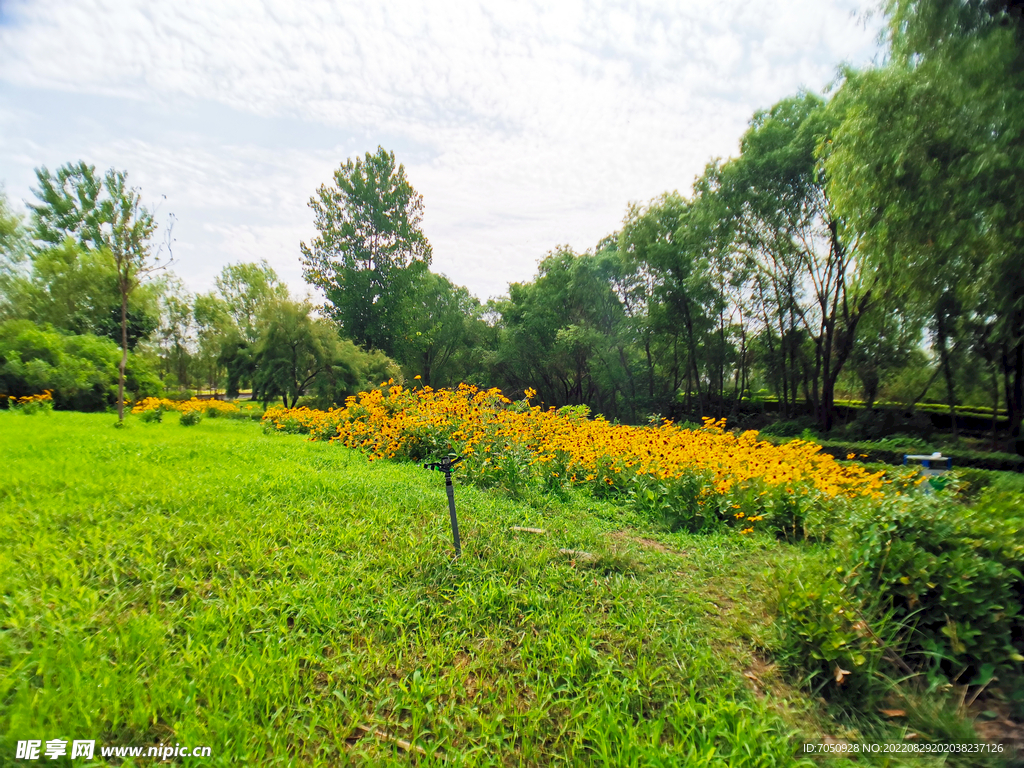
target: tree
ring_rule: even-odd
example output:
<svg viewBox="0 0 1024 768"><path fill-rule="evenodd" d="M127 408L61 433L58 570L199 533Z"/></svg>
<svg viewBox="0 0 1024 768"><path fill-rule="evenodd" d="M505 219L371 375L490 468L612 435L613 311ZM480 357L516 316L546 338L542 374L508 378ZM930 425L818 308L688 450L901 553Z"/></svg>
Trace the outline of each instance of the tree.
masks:
<svg viewBox="0 0 1024 768"><path fill-rule="evenodd" d="M250 343L254 343L258 335L258 321L265 307L275 302L288 299L288 288L264 259L257 263L242 263L225 266L216 280L216 285L224 302L224 306L244 339Z"/></svg>
<svg viewBox="0 0 1024 768"><path fill-rule="evenodd" d="M23 282L28 250L28 238L21 216L11 209L3 188L0 186L0 318L14 314L17 306L14 300L18 285Z"/></svg>
<svg viewBox="0 0 1024 768"><path fill-rule="evenodd" d="M39 187L34 192L40 203L29 205L33 212L35 238L41 243L55 245L71 237L83 247L104 254L113 268L115 283L120 302L119 314L122 355L119 367L118 398L118 418L123 422L124 410L124 381L129 349L129 299L146 275L167 265L159 264L159 252L154 254L150 242L156 230L156 223L152 215L142 204L139 190L128 185L126 172L111 169L101 178L96 175L95 168L83 162L62 166L54 176L45 167L35 170Z"/></svg>
<svg viewBox="0 0 1024 768"><path fill-rule="evenodd" d="M774 303L781 339L799 340L796 332L798 325L813 343L813 370L809 395L822 430L831 430L834 417L835 386L854 346L859 321L878 298L876 274L863 270L857 239L834 208L821 159L822 153L828 154L835 116L818 97L803 93L757 113L741 142L741 156L722 170L722 186L735 220L737 244L745 251L761 280L757 290ZM797 356L799 347L795 343L790 346L791 359Z"/></svg>
<svg viewBox="0 0 1024 768"><path fill-rule="evenodd" d="M183 282L174 275L165 275L162 280L155 281L159 296L160 318L157 333L164 382L188 388L192 375L192 367L195 344L193 305L195 298L186 288Z"/></svg>
<svg viewBox="0 0 1024 768"><path fill-rule="evenodd" d="M691 219L692 204L675 191L663 195L645 206L632 205L619 238L619 251L634 279L626 302L640 308L636 315L646 368L645 375L651 408L656 402L660 408L671 413L677 391L684 395L686 412L692 412L696 393L696 409L702 416L709 403L705 386L704 353L719 299L711 278L711 264L698 235L690 229L697 223Z"/></svg>
<svg viewBox="0 0 1024 768"><path fill-rule="evenodd" d="M1024 173L1024 27L1015 3L892 0L886 4L892 60L888 67L858 74L849 73L836 99L845 109L827 165L837 207L862 234L866 252L885 280L895 286L905 300L927 305L954 424L955 407L953 352L980 328L991 355L1000 359L1013 439L1022 453L1021 426L1024 410L1024 242L1024 199L1020 194Z"/></svg>
<svg viewBox="0 0 1024 768"><path fill-rule="evenodd" d="M422 198L409 183L402 165L396 165L395 155L379 147L377 153L345 162L335 173L333 186L322 185L309 204L314 212L314 223L319 233L309 245L301 244L304 279L324 292L327 300L325 309L341 326L343 333L359 344L394 355L407 325L404 297L418 272L430 266L431 248L420 228L423 209Z"/></svg>
<svg viewBox="0 0 1024 768"><path fill-rule="evenodd" d="M619 362L615 347L617 324L621 316L618 299L612 289L607 273L603 271L604 260L591 253L575 254L567 245L554 250L540 263L537 277L533 282L509 285L509 297L498 302L500 333L498 347L491 361L493 370L510 389L536 388L541 400L556 406L585 404L611 416L616 416L622 377L617 375Z"/></svg>
<svg viewBox="0 0 1024 768"><path fill-rule="evenodd" d="M221 359L226 345L231 345L231 339L241 339L227 302L212 292L195 296L192 313L196 331L196 347L195 360L197 376L211 389L215 389L221 381L223 366ZM235 379L233 388L229 386L229 396L237 396L238 383ZM253 325L258 329L258 322L261 315L257 314ZM239 373L237 367L235 373Z"/></svg>
<svg viewBox="0 0 1024 768"><path fill-rule="evenodd" d="M267 403L279 396L286 407L294 407L301 396L315 389L321 408L340 404L347 396L378 385L381 381L400 375L397 366L379 351L365 352L351 342L340 340L336 327L328 320L312 316L313 308L309 303L286 300L277 303L268 309L252 356L254 385L253 397Z"/></svg>
<svg viewBox="0 0 1024 768"><path fill-rule="evenodd" d="M471 320L480 313L480 303L464 287L456 286L443 276L424 269L417 277L408 294L408 304L405 311L408 319L403 337L399 342L399 360L403 362L411 376L419 375L424 386L450 386L458 383L451 370L459 352L466 347Z"/></svg>

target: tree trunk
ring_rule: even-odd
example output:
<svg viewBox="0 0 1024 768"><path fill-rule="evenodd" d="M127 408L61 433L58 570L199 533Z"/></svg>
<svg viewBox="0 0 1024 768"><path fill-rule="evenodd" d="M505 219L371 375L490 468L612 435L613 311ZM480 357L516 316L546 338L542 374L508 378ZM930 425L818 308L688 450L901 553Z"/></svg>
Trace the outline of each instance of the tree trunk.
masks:
<svg viewBox="0 0 1024 768"><path fill-rule="evenodd" d="M999 390L998 371L998 367L994 359L992 373L992 392L993 396L992 407L992 416L991 443L994 450L997 446L998 416Z"/></svg>
<svg viewBox="0 0 1024 768"><path fill-rule="evenodd" d="M119 367L118 396L118 416L119 422L123 422L124 416L124 394L125 376L128 350L127 337L127 294L122 285L121 296L121 325L122 347L122 355Z"/></svg>
<svg viewBox="0 0 1024 768"><path fill-rule="evenodd" d="M955 386L947 340L946 313L940 309L937 318L937 332L939 344L940 360L947 388L947 400L951 421L952 435L954 439L958 438Z"/></svg>

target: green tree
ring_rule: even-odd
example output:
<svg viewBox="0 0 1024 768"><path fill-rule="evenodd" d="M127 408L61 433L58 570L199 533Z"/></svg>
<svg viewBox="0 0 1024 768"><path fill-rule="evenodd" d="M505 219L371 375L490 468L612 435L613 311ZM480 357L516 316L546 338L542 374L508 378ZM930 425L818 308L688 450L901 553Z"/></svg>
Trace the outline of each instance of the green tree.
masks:
<svg viewBox="0 0 1024 768"><path fill-rule="evenodd" d="M737 244L750 260L760 284L756 291L773 304L781 342L789 339L790 360L799 359L799 327L813 344L809 395L822 430L832 429L836 384L854 346L859 322L877 298L878 280L874 272L863 268L858 242L834 208L821 157L828 154L835 116L818 97L802 93L755 114L741 142L741 156L723 167L721 185L734 219ZM790 387L795 400L797 387Z"/></svg>
<svg viewBox="0 0 1024 768"><path fill-rule="evenodd" d="M322 185L309 204L314 213L314 223L319 233L311 242L300 246L305 280L323 291L327 300L325 309L341 326L343 333L359 344L394 355L409 323L405 298L418 273L430 265L431 248L420 228L423 209L422 198L409 183L403 165L396 165L395 155L379 147L377 152L345 163L334 173L334 185Z"/></svg>
<svg viewBox="0 0 1024 768"><path fill-rule="evenodd" d="M163 377L166 384L174 384L188 389L190 383L195 343L194 332L193 305L195 298L186 288L181 280L172 276L167 276L159 281L160 321L157 331Z"/></svg>
<svg viewBox="0 0 1024 768"><path fill-rule="evenodd" d="M466 288L455 285L443 276L424 269L417 277L410 288L405 314L408 319L403 337L400 341L398 357L405 366L410 377L418 375L422 377L422 384L437 387L457 384L456 365L460 352L468 346L472 320L480 314L480 303Z"/></svg>
<svg viewBox="0 0 1024 768"><path fill-rule="evenodd" d="M1006 3L893 0L886 4L892 59L887 67L857 74L849 73L835 101L844 109L827 165L837 207L863 237L864 248L883 277L909 302L928 307L933 338L955 425L954 354L980 326L992 355L1000 360L1013 437L1024 452L1020 438L1024 404L1024 235L1024 200L1020 194L1024 171L1024 29Z"/></svg>
<svg viewBox="0 0 1024 768"><path fill-rule="evenodd" d="M498 346L490 361L494 374L508 390L537 389L540 400L555 406L585 404L610 416L616 416L621 406L623 376L620 371L615 332L621 319L621 308L604 267L606 258L588 253L579 255L564 246L550 253L540 264L537 277L533 282L510 284L508 298L497 302L496 308L500 313Z"/></svg>
<svg viewBox="0 0 1024 768"><path fill-rule="evenodd" d="M212 292L195 296L192 313L196 335L196 345L195 360L197 376L211 389L216 389L222 381L223 371L222 357L225 347L240 344L242 338L234 317L227 302ZM236 380L233 391L229 391L229 395L237 397L238 381ZM258 329L260 313L253 320L254 327ZM265 310L261 307L260 314Z"/></svg>
<svg viewBox="0 0 1024 768"><path fill-rule="evenodd" d="M276 273L264 259L257 263L242 263L225 266L216 280L216 286L222 298L226 309L242 337L249 343L254 343L259 335L258 323L265 307L275 302L289 299L288 287L281 282Z"/></svg>
<svg viewBox="0 0 1024 768"><path fill-rule="evenodd" d="M120 338L122 355L119 371L118 418L124 420L124 382L129 350L129 300L146 276L159 267L159 252L153 252L151 241L156 229L156 223L152 215L142 204L139 190L128 185L126 172L109 169L101 179L93 166L81 162L63 166L53 175L44 167L36 170L38 187L34 192L39 203L29 205L33 212L34 235L39 243L53 245L72 239L85 248L103 253L112 267L119 301Z"/></svg>
<svg viewBox="0 0 1024 768"><path fill-rule="evenodd" d="M0 319L13 316L18 311L15 299L19 287L24 281L28 258L29 244L28 236L21 216L11 208L3 188L0 186Z"/></svg>
<svg viewBox="0 0 1024 768"><path fill-rule="evenodd" d="M313 317L311 305L287 300L277 303L268 309L265 325L255 348L255 372L253 398L260 399L266 404L280 396L285 407L294 407L297 401L329 368L336 355L339 340L336 329L328 322Z"/></svg>

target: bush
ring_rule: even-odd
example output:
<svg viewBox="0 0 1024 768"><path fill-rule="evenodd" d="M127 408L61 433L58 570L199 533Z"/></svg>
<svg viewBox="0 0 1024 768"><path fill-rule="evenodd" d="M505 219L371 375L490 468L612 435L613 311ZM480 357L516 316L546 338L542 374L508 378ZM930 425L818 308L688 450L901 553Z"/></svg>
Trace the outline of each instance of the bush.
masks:
<svg viewBox="0 0 1024 768"><path fill-rule="evenodd" d="M719 506L716 499L705 491L714 486L713 479L706 474L691 470L678 477L659 479L646 475L638 476L627 492L632 504L643 517L672 531L705 532L724 527L724 522L719 515Z"/></svg>
<svg viewBox="0 0 1024 768"><path fill-rule="evenodd" d="M101 411L116 403L120 349L111 339L90 335L65 335L48 327L40 327L27 320L12 320L0 324L0 390L9 396L24 397L48 390L52 393L54 408L61 410ZM162 386L147 362L130 353L126 375L127 395L133 399L159 393Z"/></svg>
<svg viewBox="0 0 1024 768"><path fill-rule="evenodd" d="M313 387L315 395L308 402L308 406L325 410L338 405L343 405L348 397L377 388L381 382L391 380L402 381L401 373L397 363L380 351L367 352L348 340L342 340L336 348L334 358L323 374L317 377Z"/></svg>
<svg viewBox="0 0 1024 768"><path fill-rule="evenodd" d="M139 416L144 423L158 423L162 422L163 408L157 408L155 409L143 411Z"/></svg>
<svg viewBox="0 0 1024 768"><path fill-rule="evenodd" d="M203 417L202 413L197 410L189 410L181 414L180 423L185 426L194 426L199 424Z"/></svg>
<svg viewBox="0 0 1024 768"><path fill-rule="evenodd" d="M776 652L780 663L817 694L826 694L834 698L849 699L862 705L872 698L877 699L884 695L885 689L880 673L886 673L883 647L876 636L885 633L886 621L875 621L875 628L870 628L865 618L876 615L845 581L846 569L830 556L801 558L795 567L785 572L776 586L773 605L779 637Z"/></svg>
<svg viewBox="0 0 1024 768"><path fill-rule="evenodd" d="M850 442L828 439L817 441L821 446L822 451L842 460L851 453L866 461L902 465L904 454L915 454L921 451L920 445L925 445L924 453L932 453L932 444L923 441L911 442L907 437L865 442ZM1023 472L1024 468L1024 457L1005 453L959 450L953 450L948 452L943 452L943 457L951 457L954 469L969 467L981 468L993 470Z"/></svg>
<svg viewBox="0 0 1024 768"><path fill-rule="evenodd" d="M760 432L765 435L779 437L798 437L803 434L805 430L813 429L817 426L815 420L808 418L802 418L793 420L782 420L769 424L761 429Z"/></svg>
<svg viewBox="0 0 1024 768"><path fill-rule="evenodd" d="M847 583L860 598L876 595L887 603L897 621L913 624L915 629L905 653L934 678L941 676L952 678L965 666L980 675L988 669L1002 675L1020 676L1024 659L1024 625L1020 614L1024 585L1020 569L1024 566L1024 547L1019 538L1020 513L1014 513L1011 503L999 497L988 497L973 510L940 494L915 494L855 505L847 523L838 531L837 544L853 568Z"/></svg>

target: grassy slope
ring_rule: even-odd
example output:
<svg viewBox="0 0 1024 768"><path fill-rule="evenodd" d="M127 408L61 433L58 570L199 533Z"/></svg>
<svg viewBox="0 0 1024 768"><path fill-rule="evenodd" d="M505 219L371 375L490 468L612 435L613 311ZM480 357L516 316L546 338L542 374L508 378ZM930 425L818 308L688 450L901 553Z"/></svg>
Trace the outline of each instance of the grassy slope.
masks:
<svg viewBox="0 0 1024 768"><path fill-rule="evenodd" d="M12 756L17 739L97 739L99 744L177 743L213 746L212 764L407 764L406 752L355 729L359 725L385 728L429 752L417 764L482 765L791 765L799 759L799 744L837 728L801 696L786 690L752 655L772 567L783 567L794 551L763 539L661 536L658 544L623 510L580 499L531 506L462 486L457 492L465 553L461 561L452 561L442 476L413 466L373 463L345 448L263 433L253 423L206 419L199 427L182 428L173 415L151 426L130 418L128 430L114 430L111 416L62 413L30 417L0 411L0 455L7 457L0 487L0 763ZM594 552L596 562L572 562L558 547ZM550 536L509 532L510 525L545 526Z"/></svg>

